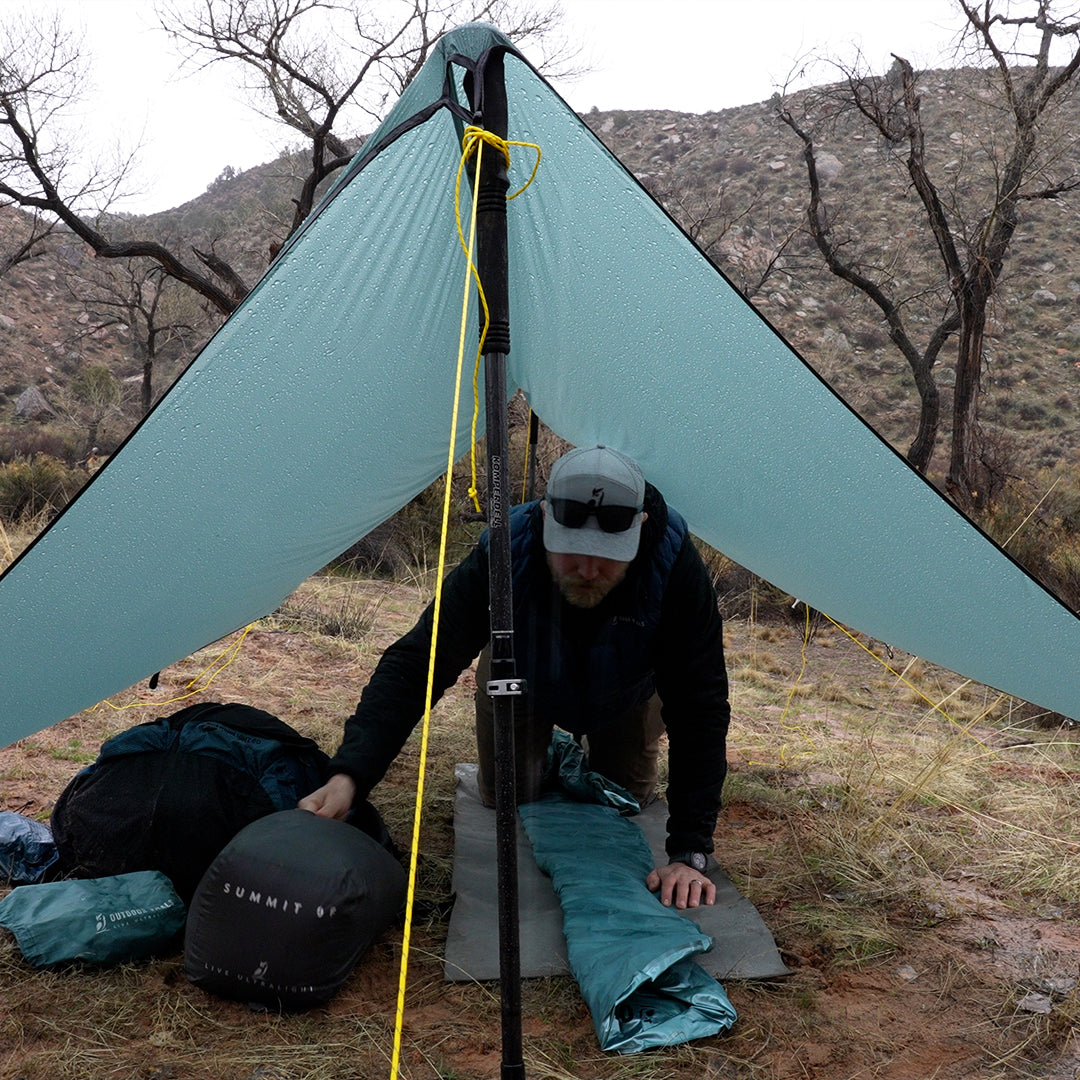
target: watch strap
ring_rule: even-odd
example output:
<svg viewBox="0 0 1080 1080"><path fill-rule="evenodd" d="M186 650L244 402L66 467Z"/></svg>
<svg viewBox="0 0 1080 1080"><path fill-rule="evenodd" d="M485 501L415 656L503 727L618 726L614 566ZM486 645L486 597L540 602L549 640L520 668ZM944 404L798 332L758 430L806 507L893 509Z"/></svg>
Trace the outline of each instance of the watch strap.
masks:
<svg viewBox="0 0 1080 1080"><path fill-rule="evenodd" d="M701 851L686 851L674 853L669 856L669 865L675 863L684 863L699 872L704 872L707 862L707 855Z"/></svg>

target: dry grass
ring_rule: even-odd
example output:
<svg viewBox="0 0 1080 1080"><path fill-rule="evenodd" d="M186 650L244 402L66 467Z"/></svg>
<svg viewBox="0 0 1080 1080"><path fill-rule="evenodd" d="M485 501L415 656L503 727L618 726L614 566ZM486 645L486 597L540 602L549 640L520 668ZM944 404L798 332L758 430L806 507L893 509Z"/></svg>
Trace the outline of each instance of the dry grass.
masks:
<svg viewBox="0 0 1080 1080"><path fill-rule="evenodd" d="M824 623L807 643L793 626L732 620L727 631L735 713L727 805L717 831L718 859L741 890L760 909L794 971L786 980L728 986L741 1018L729 1035L628 1058L600 1054L581 997L571 979L528 980L524 988L526 1072L534 1080L657 1080L684 1076L758 1078L882 1076L908 1080L934 1074L924 1055L957 1056L950 1076L966 1080L1033 1074L1077 1039L1079 942L1070 953L1068 926L1080 911L1080 739L1075 732L1024 726L998 694ZM115 1077L328 1080L389 1075L399 944L395 930L370 952L344 990L324 1010L278 1017L212 998L186 983L179 958L98 971L32 972L7 934L0 937L0 1080L95 1080ZM277 613L258 623L204 696L265 707L330 749L380 651L413 620L426 594L421 586L323 576L306 583ZM468 675L433 712L401 1065L404 1080L498 1076L500 1010L493 986L443 983L441 956L451 902L453 763L473 758ZM156 695L134 687L113 704L146 703L129 712L95 709L1 752L5 790L35 792L45 805L55 797L84 754L114 730L179 707L163 705L222 654L220 644L165 672ZM415 734L373 796L400 845L410 842L419 745ZM1057 985L1049 1013L1028 1012L1026 994Z"/></svg>
<svg viewBox="0 0 1080 1080"><path fill-rule="evenodd" d="M0 517L0 572L10 565L27 545L38 530L28 526L17 526L11 525L5 526L4 521Z"/></svg>

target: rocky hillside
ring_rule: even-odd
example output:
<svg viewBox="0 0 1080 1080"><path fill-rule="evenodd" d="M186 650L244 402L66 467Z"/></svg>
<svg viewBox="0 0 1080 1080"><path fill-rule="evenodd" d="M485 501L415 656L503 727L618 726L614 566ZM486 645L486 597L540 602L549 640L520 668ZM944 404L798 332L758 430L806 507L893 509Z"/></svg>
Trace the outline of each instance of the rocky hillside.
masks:
<svg viewBox="0 0 1080 1080"><path fill-rule="evenodd" d="M766 317L845 399L900 450L905 450L917 422L917 396L907 364L888 339L877 309L827 273L803 228L807 182L798 139L778 121L771 102L700 115L655 111L591 113L584 119ZM1026 471L1076 461L1080 446L1077 409L1080 404L1080 258L1074 250L1080 215L1080 194L1051 201L1027 202L989 328L983 420L1012 467ZM59 410L72 379L87 365L105 364L132 388L102 441L117 440L138 416L138 385L145 355L136 319L116 319L114 310L88 300L87 280L100 270L80 246L60 239L45 254L0 278L0 430L13 430L16 402L33 385ZM909 310L929 328L934 317L934 261L917 200L880 145L850 118L818 138L824 188L836 229L850 230L868 260L889 265L894 287L912 297ZM250 286L265 269L271 245L286 234L303 158L285 156L239 175L227 169L203 196L162 215L119 219L116 226L160 238L186 252L196 246L229 260ZM928 72L922 76L923 115L928 131L928 156L957 198L974 204L986 183L986 147L994 138L992 102L967 72ZM219 320L175 289L173 320L183 328L160 346L155 364L155 395L173 379ZM0 219L0 254L11 248L19 217L8 210ZM952 356L945 348L938 379L947 394Z"/></svg>
<svg viewBox="0 0 1080 1080"><path fill-rule="evenodd" d="M918 399L908 364L889 340L879 310L828 272L803 226L808 188L801 144L776 118L774 103L765 102L712 114L690 115L656 112L592 114L585 119L703 247L725 225L728 231L708 250L713 259L808 362L876 429L903 451L915 433ZM1076 461L1080 440L1080 262L1074 241L1080 222L1080 196L1026 202L988 326L982 419L1014 466L1025 470ZM880 143L851 118L817 140L823 191L835 232L868 239L851 245L871 264L888 266L894 291L918 301L920 290L942 284L936 256L908 177L890 165ZM964 72L932 72L922 75L922 113L928 133L927 157L944 179L943 193L974 206L989 180L978 169L980 149L998 133L979 126L976 110L990 104ZM954 374L953 352L946 345L937 372L946 417ZM916 338L940 319L941 305L926 304L911 320ZM1072 151L1075 123L1050 145L1055 152ZM760 277L787 237L795 235L766 281ZM948 440L943 440L936 468L943 469ZM711 208L713 221L695 224Z"/></svg>

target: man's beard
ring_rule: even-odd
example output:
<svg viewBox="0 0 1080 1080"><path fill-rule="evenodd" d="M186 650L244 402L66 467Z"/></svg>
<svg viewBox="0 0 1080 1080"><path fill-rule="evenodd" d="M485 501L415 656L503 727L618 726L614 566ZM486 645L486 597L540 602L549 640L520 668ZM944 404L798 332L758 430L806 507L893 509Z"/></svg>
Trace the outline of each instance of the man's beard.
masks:
<svg viewBox="0 0 1080 1080"><path fill-rule="evenodd" d="M616 579L606 578L583 579L579 575L571 573L559 575L552 570L552 576L563 598L572 606L584 609L590 609L599 605L603 600L625 577L626 567Z"/></svg>
<svg viewBox="0 0 1080 1080"><path fill-rule="evenodd" d="M586 609L596 607L614 587L612 583L596 581L583 581L572 575L556 580L560 592L566 601L573 606Z"/></svg>

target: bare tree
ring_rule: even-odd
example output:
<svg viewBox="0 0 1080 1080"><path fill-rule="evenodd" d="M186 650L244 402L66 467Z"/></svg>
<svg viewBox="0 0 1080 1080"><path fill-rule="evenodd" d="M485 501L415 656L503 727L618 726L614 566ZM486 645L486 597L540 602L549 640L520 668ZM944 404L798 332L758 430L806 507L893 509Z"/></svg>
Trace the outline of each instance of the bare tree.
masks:
<svg viewBox="0 0 1080 1080"><path fill-rule="evenodd" d="M140 370L140 403L142 416L149 412L155 396L155 370L159 355L170 343L177 342L186 353L188 341L199 333L199 312L193 303L183 303L192 293L181 291L178 283L167 275L161 266L144 260L111 260L104 262L93 260L86 273L69 278L68 285L73 297L83 304L90 319L86 333L97 334L117 325L126 329L131 347L131 357Z"/></svg>
<svg viewBox="0 0 1080 1080"><path fill-rule="evenodd" d="M244 74L244 85L256 107L299 133L310 146L310 170L295 201L294 230L312 210L318 185L349 161L358 135L374 126L392 98L399 96L417 74L439 38L456 24L473 20L493 21L516 42L536 41L548 50L548 64L568 65L573 53L557 40L556 29L562 14L557 5L539 6L504 0L394 0L381 5L382 17L367 3L320 0L162 0L158 8L160 22L192 64L199 67L226 62ZM352 125L351 137L340 130L346 122Z"/></svg>
<svg viewBox="0 0 1080 1080"><path fill-rule="evenodd" d="M58 220L91 248L99 258L147 257L160 265L168 274L200 293L222 313L229 313L237 306L235 296L158 242L143 239L112 240L103 230L107 227L105 212L121 192L131 159L100 170L88 165L65 138L64 115L78 100L85 77L81 42L66 30L57 16L0 21L0 197L37 215Z"/></svg>
<svg viewBox="0 0 1080 1080"><path fill-rule="evenodd" d="M105 364L92 364L82 368L72 381L70 388L70 410L74 418L86 426L86 454L89 458L97 452L101 428L106 419L120 410L123 397L123 386Z"/></svg>
<svg viewBox="0 0 1080 1080"><path fill-rule="evenodd" d="M359 4L340 4L327 0L196 0L193 6L163 5L162 24L196 63L204 65L228 60L243 67L253 76L249 88L269 101L269 110L311 143L311 169L298 195L290 231L295 230L311 210L318 185L348 161L350 138L338 130L344 109L355 107L367 123L411 80L440 35L454 23L475 18L498 19L510 35L552 37L559 8L534 9L505 0L399 0L397 23L379 23ZM196 262L154 239L126 236L105 213L122 191L131 159L99 171L88 168L62 136L64 114L77 100L85 77L81 43L65 30L58 18L6 18L0 12L0 198L62 224L103 259L146 258L204 298L221 314L230 314L251 288L240 272L214 248L191 248Z"/></svg>
<svg viewBox="0 0 1080 1080"><path fill-rule="evenodd" d="M942 348L960 325L959 313L950 295L943 300L931 291L920 294L915 305L915 296L901 291L890 268L879 263L871 264L850 252L851 237L838 230L837 215L831 214L823 199L816 144L808 126L801 125L790 109L781 104L778 111L781 119L803 142L810 196L807 211L808 229L830 271L866 296L880 311L887 325L889 338L905 358L912 372L920 401L918 428L905 456L919 472L926 472L935 448L940 424L940 394L933 372ZM928 304L937 309L932 318L933 331L920 342L916 341L916 328L921 327L921 315L910 321L906 316L916 307L924 311ZM865 78L852 74L844 85L848 88L867 84ZM922 138L921 127L915 137Z"/></svg>
<svg viewBox="0 0 1080 1080"><path fill-rule="evenodd" d="M677 174L649 183L649 191L663 204L698 247L713 263L722 268L739 291L749 299L758 294L772 277L780 273L790 274L794 267L790 253L793 243L801 228L776 224L761 188L755 190L747 197L732 191L727 183L704 189L683 176Z"/></svg>
<svg viewBox="0 0 1080 1080"><path fill-rule="evenodd" d="M810 191L808 226L830 270L862 292L882 312L891 338L911 365L922 403L918 433L908 453L913 464L924 471L933 452L938 426L938 391L932 370L945 343L956 338L956 368L950 459L946 482L950 495L961 507L977 506L985 497L979 442L979 391L987 316L1026 200L1055 198L1080 186L1051 135L1049 120L1073 89L1080 62L1080 21L1053 15L1054 0L1033 0L1026 4L954 0L967 21L961 42L973 51L962 56L993 79L997 120L982 142L981 161L964 161L967 184L934 174L927 151L918 76L908 61L898 56L890 74L876 79L854 66L844 70L841 83L814 98L818 121L851 112L862 118L880 139L883 152L901 162L920 205L937 259L938 279L919 299L938 308L932 331L919 346L905 318L905 309L916 297L899 292L894 275L851 250L852 236L839 235L824 199L812 119L796 117L789 101L778 101L778 116L802 140ZM1065 45L1064 63L1051 65L1051 51Z"/></svg>
<svg viewBox="0 0 1080 1080"><path fill-rule="evenodd" d="M0 250L0 279L16 266L40 256L46 249L46 244L55 229L55 222L46 221L40 213L25 214L12 207L11 217L5 220L5 244Z"/></svg>

